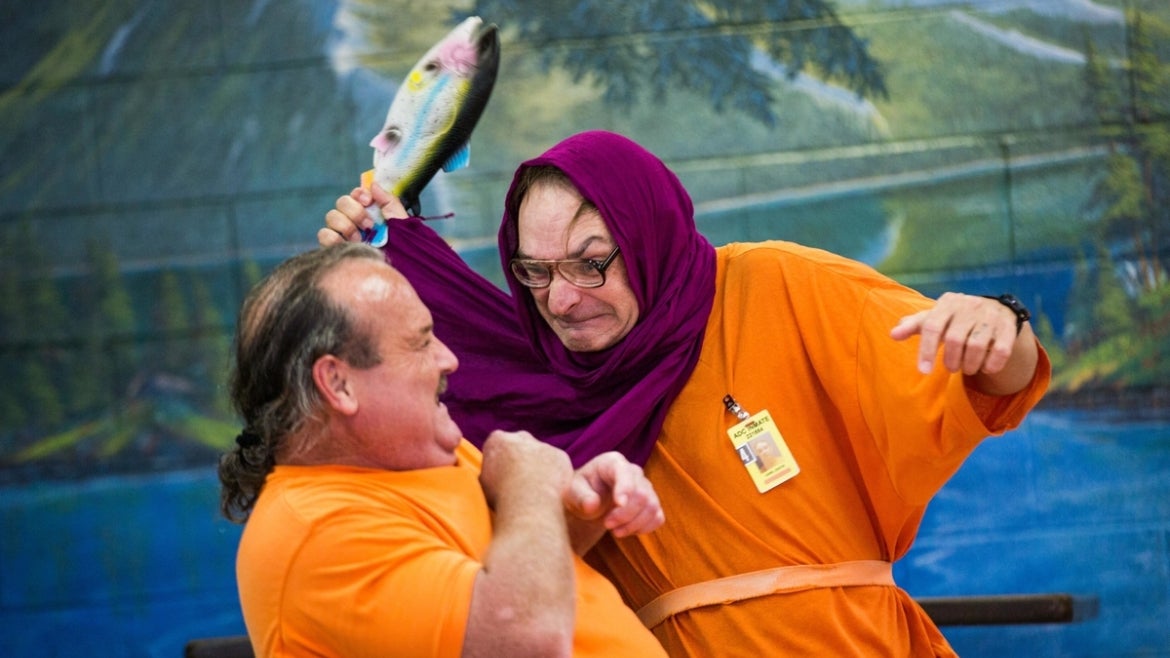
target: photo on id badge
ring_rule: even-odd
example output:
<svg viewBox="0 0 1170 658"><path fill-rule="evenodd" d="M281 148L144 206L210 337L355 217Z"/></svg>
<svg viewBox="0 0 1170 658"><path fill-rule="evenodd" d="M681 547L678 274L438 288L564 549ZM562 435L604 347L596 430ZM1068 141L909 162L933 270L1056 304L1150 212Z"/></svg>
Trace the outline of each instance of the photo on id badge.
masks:
<svg viewBox="0 0 1170 658"><path fill-rule="evenodd" d="M763 493L790 479L799 473L799 467L771 418L766 412L762 412L732 428L728 433L739 455L741 461L759 492Z"/></svg>
<svg viewBox="0 0 1170 658"><path fill-rule="evenodd" d="M762 475L766 475L771 470L780 464L780 458L779 449L770 433L766 433L752 440L752 448L755 454L755 463Z"/></svg>

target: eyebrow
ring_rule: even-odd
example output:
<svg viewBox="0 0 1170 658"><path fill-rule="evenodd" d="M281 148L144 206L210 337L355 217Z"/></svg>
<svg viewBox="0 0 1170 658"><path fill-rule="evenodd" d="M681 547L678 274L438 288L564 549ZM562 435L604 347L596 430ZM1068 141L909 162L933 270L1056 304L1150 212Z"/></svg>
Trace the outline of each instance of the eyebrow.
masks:
<svg viewBox="0 0 1170 658"><path fill-rule="evenodd" d="M410 342L413 347L423 347L426 343L433 335L433 330L434 326L433 323L422 327L412 335Z"/></svg>
<svg viewBox="0 0 1170 658"><path fill-rule="evenodd" d="M584 243L577 249L567 254L567 258L572 259L579 259L595 243L599 241L604 242L608 242L603 236L597 235L591 235L585 239ZM518 244L515 257L520 259L535 260L562 260L560 259L536 259L526 254L520 249Z"/></svg>

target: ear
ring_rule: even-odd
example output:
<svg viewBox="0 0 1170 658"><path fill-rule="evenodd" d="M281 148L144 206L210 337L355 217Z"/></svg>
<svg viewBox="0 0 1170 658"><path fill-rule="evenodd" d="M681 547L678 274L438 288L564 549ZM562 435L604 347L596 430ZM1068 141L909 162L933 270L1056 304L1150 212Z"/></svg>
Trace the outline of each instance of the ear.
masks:
<svg viewBox="0 0 1170 658"><path fill-rule="evenodd" d="M350 368L347 363L335 356L327 354L319 358L314 364L312 369L313 379L318 391L330 408L343 415L353 415L359 409L353 383L349 378Z"/></svg>

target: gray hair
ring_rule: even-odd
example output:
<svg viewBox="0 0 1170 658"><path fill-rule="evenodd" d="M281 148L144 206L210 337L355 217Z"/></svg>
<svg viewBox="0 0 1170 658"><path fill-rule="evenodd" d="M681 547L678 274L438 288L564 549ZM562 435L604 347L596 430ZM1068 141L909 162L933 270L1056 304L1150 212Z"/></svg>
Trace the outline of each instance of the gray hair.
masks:
<svg viewBox="0 0 1170 658"><path fill-rule="evenodd" d="M553 165L533 165L524 168L518 175L512 194L511 201L517 212L524 199L533 188L540 186L547 186L567 190L582 198L581 203L574 216L574 220L589 212L600 212L592 201L583 197L577 187L566 173L558 167Z"/></svg>
<svg viewBox="0 0 1170 658"><path fill-rule="evenodd" d="M235 341L235 362L230 385L231 402L245 425L235 448L221 456L218 470L221 484L221 512L232 522L246 521L268 474L274 469L277 452L285 448L287 438L315 422L322 422L322 399L313 381L312 366L323 355L332 354L359 368L374 367L380 360L368 332L357 325L350 312L336 304L319 286L323 277L344 261L356 259L384 260L383 253L365 244L345 243L303 253L283 262L251 290L241 307Z"/></svg>

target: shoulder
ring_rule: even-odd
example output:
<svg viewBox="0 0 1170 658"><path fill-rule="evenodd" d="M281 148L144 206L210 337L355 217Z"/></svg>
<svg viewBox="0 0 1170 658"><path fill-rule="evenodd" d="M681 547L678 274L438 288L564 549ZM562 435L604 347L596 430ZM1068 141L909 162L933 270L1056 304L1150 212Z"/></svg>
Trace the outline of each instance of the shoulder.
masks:
<svg viewBox="0 0 1170 658"><path fill-rule="evenodd" d="M832 287L840 286L865 289L897 286L895 282L869 265L825 250L780 240L771 240L751 243L730 243L717 249L718 259L726 280L749 278L757 283L762 279L767 280L771 277L778 277L789 284L798 283Z"/></svg>
<svg viewBox="0 0 1170 658"><path fill-rule="evenodd" d="M764 267L770 264L787 269L819 270L828 274L833 272L843 275L884 279L887 278L865 263L821 249L783 240L770 240L766 241L745 243L730 243L717 249L719 259L729 267L739 268Z"/></svg>
<svg viewBox="0 0 1170 658"><path fill-rule="evenodd" d="M294 518L301 523L312 526L341 519L354 523L368 514L381 515L394 511L405 512L411 507L409 499L393 482L393 473L361 468L338 466L308 466L304 467L277 467L262 491L257 507L263 504L266 511L286 518Z"/></svg>
<svg viewBox="0 0 1170 658"><path fill-rule="evenodd" d="M732 243L719 248L719 285L723 302L734 307L749 305L757 312L770 307L783 307L800 317L802 310L813 313L808 319L829 318L839 331L845 329L840 325L848 318L890 327L899 317L922 309L930 302L918 292L862 262L820 249L786 241L774 240L751 243Z"/></svg>

